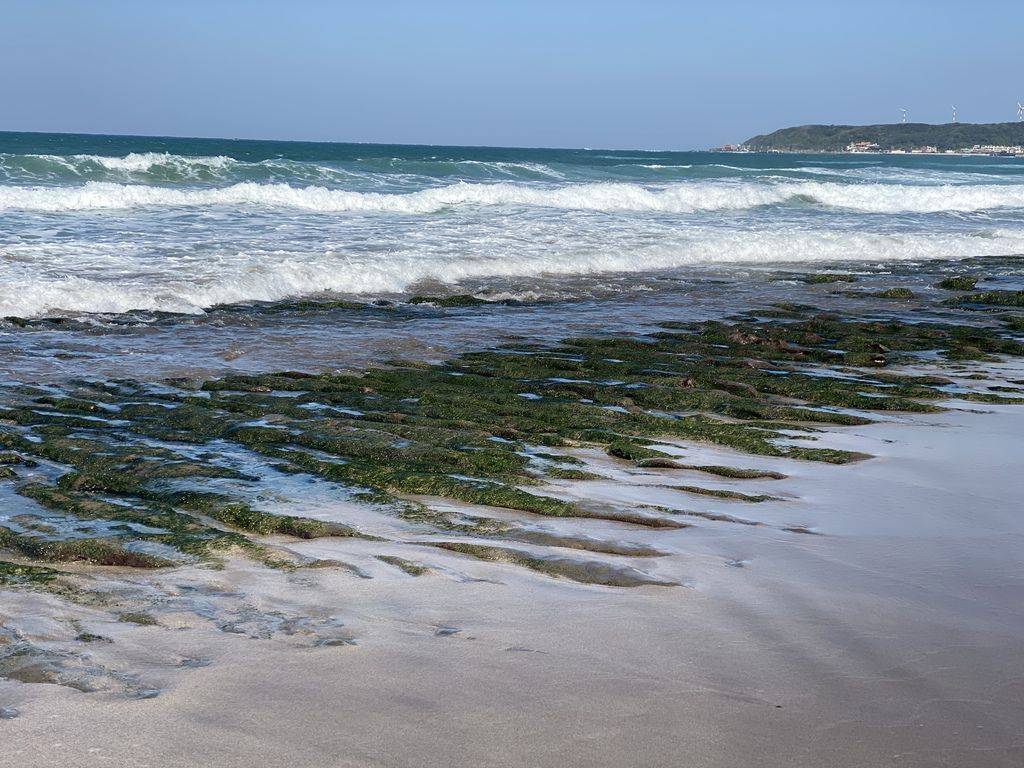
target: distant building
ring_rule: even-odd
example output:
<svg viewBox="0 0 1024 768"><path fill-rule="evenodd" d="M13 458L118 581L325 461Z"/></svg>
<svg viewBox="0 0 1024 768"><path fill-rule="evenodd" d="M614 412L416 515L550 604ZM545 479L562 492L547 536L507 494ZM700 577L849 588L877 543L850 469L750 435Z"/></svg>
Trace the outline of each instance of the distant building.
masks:
<svg viewBox="0 0 1024 768"><path fill-rule="evenodd" d="M877 143L866 141L861 141L857 142L852 142L846 146L846 152L851 153L876 152L880 151L880 147Z"/></svg>
<svg viewBox="0 0 1024 768"><path fill-rule="evenodd" d="M1024 147L1020 146L996 145L974 145L973 147L962 150L964 153L971 154L1006 156L1013 156L1024 155Z"/></svg>

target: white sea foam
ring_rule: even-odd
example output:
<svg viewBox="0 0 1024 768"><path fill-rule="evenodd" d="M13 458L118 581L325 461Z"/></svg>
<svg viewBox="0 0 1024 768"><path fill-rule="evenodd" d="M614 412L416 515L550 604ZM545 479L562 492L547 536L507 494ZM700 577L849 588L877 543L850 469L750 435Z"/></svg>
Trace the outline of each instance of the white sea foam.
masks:
<svg viewBox="0 0 1024 768"><path fill-rule="evenodd" d="M459 289L531 291L562 297L585 295L597 284L630 291L648 281L643 273L664 270L683 276L690 265L757 263L827 264L860 259L874 263L1024 253L1024 185L1010 164L999 177L954 163L949 169L893 166L850 167L819 158L806 167L747 168L722 164L685 167L654 155L592 167L574 160L551 160L550 155L502 155L500 160L423 156L301 161L284 157L250 161L218 156L213 144L205 157L146 151L121 156L0 154L0 315L34 316L61 311L107 313L146 310L198 313L214 304L273 300L328 292L369 296L421 289L420 282L464 283Z"/></svg>
<svg viewBox="0 0 1024 768"><path fill-rule="evenodd" d="M276 300L325 292L372 295L406 291L425 279L450 284L468 280L510 277L559 277L567 296L572 294L572 275L631 274L709 264L830 263L853 260L872 263L1024 253L1024 233L1007 230L988 230L984 236L850 233L830 231L718 232L706 230L696 233L681 233L650 246L629 248L615 242L602 249L563 243L559 248L495 246L483 252L472 249L447 254L410 247L385 254L344 251L250 251L213 253L204 258L168 254L156 259L129 244L115 243L80 253L78 246L26 245L0 255L0 316L36 316L56 312L121 313L136 309L196 314L215 304Z"/></svg>
<svg viewBox="0 0 1024 768"><path fill-rule="evenodd" d="M191 156L160 152L142 152L119 156L88 154L61 155L0 153L0 180L17 180L23 182L82 181L135 182L218 181L224 183L248 181L285 181L302 184L368 180L373 183L424 180L449 176L491 180L539 179L553 181L565 181L565 175L544 163L534 162L384 158L366 161L363 165L343 161L323 162L274 158L246 161L224 156Z"/></svg>
<svg viewBox="0 0 1024 768"><path fill-rule="evenodd" d="M793 204L825 206L865 213L938 212L966 212L1005 208L1024 208L1024 185L939 185L846 184L821 182L731 183L717 182L690 182L654 187L625 183L588 183L554 186L499 183L458 183L406 193L362 192L318 186L299 187L281 183L262 184L247 182L214 188L178 188L105 182L59 187L0 187L0 209L52 212L124 209L147 207L263 206L327 213L372 212L427 214L458 206L521 206L575 210L686 213L721 210L741 210L767 205Z"/></svg>
<svg viewBox="0 0 1024 768"><path fill-rule="evenodd" d="M175 155L168 153L146 152L148 153L131 153L123 157L88 155L73 155L72 159L79 162L97 164L109 170L133 173L147 173L160 166L168 166L183 170L193 169L220 171L238 162L233 159L225 156L194 157Z"/></svg>
<svg viewBox="0 0 1024 768"><path fill-rule="evenodd" d="M99 170L105 170L115 175L145 174L160 170L171 171L184 177L195 176L202 173L213 174L220 173L240 163L227 156L184 156L167 153L147 152L143 153L131 153L125 156L107 156L90 154L62 155L34 154L23 155L9 154L0 155L0 170L18 170L30 172L63 171L79 177Z"/></svg>
<svg viewBox="0 0 1024 768"><path fill-rule="evenodd" d="M488 172L496 172L504 175L519 176L524 172L560 180L566 178L563 174L544 164L535 162L489 161L469 160L461 160L451 163L456 166L465 166L478 168Z"/></svg>

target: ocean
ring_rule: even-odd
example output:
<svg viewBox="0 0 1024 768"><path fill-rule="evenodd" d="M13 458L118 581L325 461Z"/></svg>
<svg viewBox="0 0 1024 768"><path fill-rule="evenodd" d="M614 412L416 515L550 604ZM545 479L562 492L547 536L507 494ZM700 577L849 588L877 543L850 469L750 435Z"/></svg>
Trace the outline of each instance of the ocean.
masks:
<svg viewBox="0 0 1024 768"><path fill-rule="evenodd" d="M637 292L719 269L795 266L820 270L845 261L874 266L1024 254L1024 159L985 157L758 154L374 145L209 139L3 133L0 137L0 316L30 318L155 312L199 316L214 307L309 298L393 299L420 292L470 293L493 299L566 300Z"/></svg>

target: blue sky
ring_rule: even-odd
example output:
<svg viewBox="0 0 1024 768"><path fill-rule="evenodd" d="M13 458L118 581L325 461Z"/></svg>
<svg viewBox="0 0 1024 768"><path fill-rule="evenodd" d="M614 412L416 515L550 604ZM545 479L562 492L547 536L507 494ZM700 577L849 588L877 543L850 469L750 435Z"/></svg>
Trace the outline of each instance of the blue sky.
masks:
<svg viewBox="0 0 1024 768"><path fill-rule="evenodd" d="M458 1L196 0L2 0L3 44L0 48L0 129L415 143L632 148L701 149L794 124L896 122L906 106L912 121L947 122L954 103L963 122L1015 120L1015 102L1024 99L1024 2L991 0L969 3L865 0L861 2L701 2L569 0Z"/></svg>

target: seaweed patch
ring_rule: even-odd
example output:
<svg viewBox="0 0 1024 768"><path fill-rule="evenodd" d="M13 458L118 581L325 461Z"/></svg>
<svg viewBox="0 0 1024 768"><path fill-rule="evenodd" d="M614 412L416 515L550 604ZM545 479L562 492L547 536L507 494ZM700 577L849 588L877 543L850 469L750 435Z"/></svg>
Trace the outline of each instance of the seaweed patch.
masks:
<svg viewBox="0 0 1024 768"><path fill-rule="evenodd" d="M426 532L454 533L629 556L652 554L583 537L541 533L482 514L471 515L435 508L430 499L554 518L595 518L656 528L686 527L673 517L595 505L558 493L559 484L592 482L603 478L570 452L590 448L636 468L706 474L730 480L782 480L782 472L680 461L678 443L706 443L753 455L842 464L866 459L864 454L816 445L822 429L869 424L878 412L937 412L951 395L952 380L939 375L895 372L899 364L926 365L933 358L962 364L1024 354L1011 322L997 327L852 319L791 305L745 314L730 322L664 323L656 333L566 339L552 346L511 345L468 352L440 364L396 363L355 373L280 372L224 376L191 388L184 382L88 381L59 386L6 388L0 420L0 479L23 500L24 507L0 526L0 547L12 562L29 561L39 566L4 565L0 572L5 587L54 578L46 563L79 562L96 566L159 569L190 563L216 564L226 554L243 554L269 566L295 570L306 563L287 549L287 541L323 538L378 540L346 522L290 514L288 506L262 507L259 492L273 473L307 477L337 489L352 503L370 505ZM552 576L583 573L572 563L463 547L464 554L516 563ZM778 500L771 494L706 487L692 480L668 486L694 496L749 503ZM1013 388L990 386L983 391L959 389L955 397L982 402L1020 402ZM378 559L413 576L424 566L383 554ZM449 306L472 306L479 300L450 297ZM978 302L981 293L959 298Z"/></svg>

